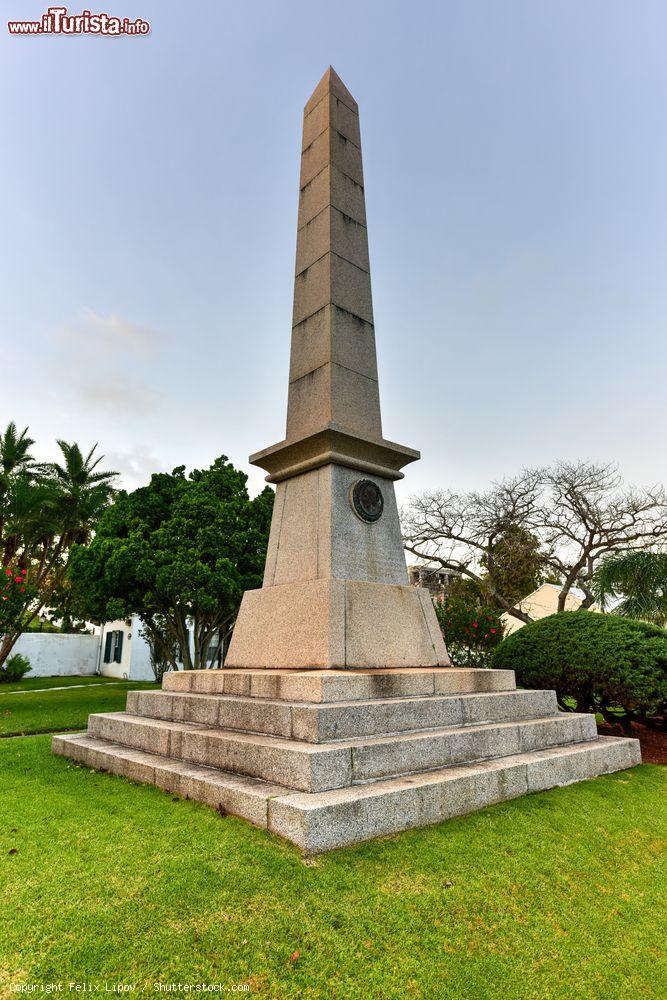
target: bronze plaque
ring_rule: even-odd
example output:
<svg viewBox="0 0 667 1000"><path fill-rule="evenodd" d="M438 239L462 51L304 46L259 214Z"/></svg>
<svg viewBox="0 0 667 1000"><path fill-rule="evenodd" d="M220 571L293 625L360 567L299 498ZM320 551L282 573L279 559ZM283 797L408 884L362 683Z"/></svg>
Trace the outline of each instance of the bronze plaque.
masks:
<svg viewBox="0 0 667 1000"><path fill-rule="evenodd" d="M364 479L355 483L351 492L352 505L355 512L362 520L371 523L376 522L383 515L384 501L382 493L376 483L370 480Z"/></svg>

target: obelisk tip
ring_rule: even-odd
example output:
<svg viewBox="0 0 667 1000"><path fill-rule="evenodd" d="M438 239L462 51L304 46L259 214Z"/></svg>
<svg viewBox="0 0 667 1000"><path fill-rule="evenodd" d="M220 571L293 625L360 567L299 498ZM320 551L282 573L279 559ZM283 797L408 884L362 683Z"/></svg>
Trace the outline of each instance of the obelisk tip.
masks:
<svg viewBox="0 0 667 1000"><path fill-rule="evenodd" d="M325 95L330 94L334 96L340 100L356 113L358 113L358 107L357 103L352 95L332 66L329 66L326 70L305 106L305 114L308 114L322 99Z"/></svg>

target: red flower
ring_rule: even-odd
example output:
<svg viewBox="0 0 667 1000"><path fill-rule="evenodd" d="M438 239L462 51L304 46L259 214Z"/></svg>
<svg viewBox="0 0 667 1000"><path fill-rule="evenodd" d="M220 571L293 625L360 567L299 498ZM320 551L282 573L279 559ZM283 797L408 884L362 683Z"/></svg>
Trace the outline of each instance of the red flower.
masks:
<svg viewBox="0 0 667 1000"><path fill-rule="evenodd" d="M25 587L23 586L19 588L21 593L25 592Z"/></svg>
<svg viewBox="0 0 667 1000"><path fill-rule="evenodd" d="M15 583L22 583L23 581L22 577L20 576L16 576L14 580Z"/></svg>
<svg viewBox="0 0 667 1000"><path fill-rule="evenodd" d="M9 568L7 568L6 571L6 575L8 576L12 576L12 570Z"/></svg>
<svg viewBox="0 0 667 1000"><path fill-rule="evenodd" d="M495 634L496 633L496 629L495 628L491 628L491 630L490 630L492 634Z"/></svg>
<svg viewBox="0 0 667 1000"><path fill-rule="evenodd" d="M478 628L478 623L474 622L476 623L473 623L473 628Z"/></svg>

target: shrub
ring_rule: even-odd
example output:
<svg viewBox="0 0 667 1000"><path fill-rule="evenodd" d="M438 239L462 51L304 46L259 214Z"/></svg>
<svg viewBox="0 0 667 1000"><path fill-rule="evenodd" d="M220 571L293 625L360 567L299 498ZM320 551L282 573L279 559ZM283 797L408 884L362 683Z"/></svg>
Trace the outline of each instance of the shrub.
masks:
<svg viewBox="0 0 667 1000"><path fill-rule="evenodd" d="M9 657L3 667L0 667L0 682L15 682L20 681L25 674L31 670L30 662L26 657L19 653Z"/></svg>
<svg viewBox="0 0 667 1000"><path fill-rule="evenodd" d="M648 717L663 714L667 697L667 630L644 622L586 611L575 611L556 614L525 626L506 638L493 654L492 667L515 669L518 685L530 688L555 688L561 708L568 710L600 712L607 721L622 722L627 728L634 717L646 722ZM621 709L621 717L613 711Z"/></svg>
<svg viewBox="0 0 667 1000"><path fill-rule="evenodd" d="M437 617L453 664L457 666L486 666L491 650L502 640L502 624L498 610L487 606L476 606L474 602L463 597L449 595L441 601L434 602Z"/></svg>

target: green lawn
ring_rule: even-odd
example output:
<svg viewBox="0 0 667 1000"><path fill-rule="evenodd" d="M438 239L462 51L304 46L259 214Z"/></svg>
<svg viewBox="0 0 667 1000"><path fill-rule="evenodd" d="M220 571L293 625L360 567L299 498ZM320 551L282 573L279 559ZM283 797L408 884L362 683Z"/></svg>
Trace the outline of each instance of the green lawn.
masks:
<svg viewBox="0 0 667 1000"><path fill-rule="evenodd" d="M0 695L15 691L22 691L55 687L108 684L116 684L120 682L115 678L92 675L74 675L39 677L31 677L27 675L20 681L0 684Z"/></svg>
<svg viewBox="0 0 667 1000"><path fill-rule="evenodd" d="M0 931L0 995L8 995L11 982L91 982L104 990L104 981L134 983L153 993L153 982L249 984L254 996L276 998L427 998L431 1000L568 1000L665 997L666 973L659 963L666 902L664 856L661 851L666 819L665 771L651 765L525 798L431 828L340 851L312 860L302 858L295 847L232 817L223 818L206 807L119 778L82 769L50 753L47 736L0 741L0 868L4 901Z"/></svg>
<svg viewBox="0 0 667 1000"><path fill-rule="evenodd" d="M86 729L88 716L92 712L124 711L127 691L159 686L148 682L114 681L104 678L64 677L60 678L35 678L15 684L0 685L0 737ZM57 688L65 683L65 689L40 691L35 688ZM26 693L11 693L18 690Z"/></svg>

